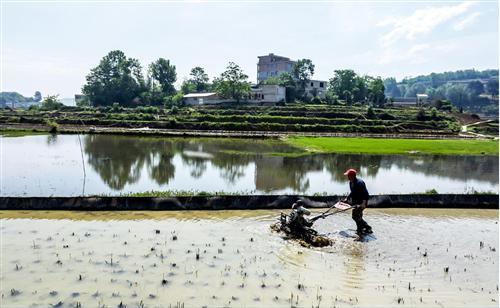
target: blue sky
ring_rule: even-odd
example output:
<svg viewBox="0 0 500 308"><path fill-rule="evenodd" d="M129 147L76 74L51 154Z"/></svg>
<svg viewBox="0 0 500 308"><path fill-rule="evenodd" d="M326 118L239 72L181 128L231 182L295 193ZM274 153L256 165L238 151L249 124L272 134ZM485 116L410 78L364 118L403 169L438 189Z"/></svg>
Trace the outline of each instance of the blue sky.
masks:
<svg viewBox="0 0 500 308"><path fill-rule="evenodd" d="M350 68L361 74L386 77L393 76L399 79L407 76L470 68L480 69L498 68L498 3L494 1L320 1L313 2L275 1L214 2L209 0L183 3L116 1L97 2L87 1L22 1L9 0L2 3L2 91L19 91L29 97L38 89L45 95L58 93L62 97L71 97L80 90L88 73L107 52L116 49L124 51L127 56L139 59L144 68L159 57L167 58L177 67L178 85L189 75L190 69L195 66L203 66L211 79L221 73L229 61L238 63L255 83L257 57L271 52L294 59L310 58L316 66L315 79L330 79L336 69Z"/></svg>

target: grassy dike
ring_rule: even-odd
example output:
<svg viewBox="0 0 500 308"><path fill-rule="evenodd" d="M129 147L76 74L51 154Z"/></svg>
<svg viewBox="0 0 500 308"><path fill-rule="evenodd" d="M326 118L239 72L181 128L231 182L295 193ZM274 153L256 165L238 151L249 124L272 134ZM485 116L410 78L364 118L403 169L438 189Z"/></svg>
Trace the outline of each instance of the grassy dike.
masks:
<svg viewBox="0 0 500 308"><path fill-rule="evenodd" d="M411 153L428 154L457 155L499 155L499 144L498 140L442 140L438 139L434 140L424 139L391 139L369 138L346 138L324 137L288 137L284 139L286 143L296 147L302 148L310 152L331 153L351 153L374 154L407 154Z"/></svg>

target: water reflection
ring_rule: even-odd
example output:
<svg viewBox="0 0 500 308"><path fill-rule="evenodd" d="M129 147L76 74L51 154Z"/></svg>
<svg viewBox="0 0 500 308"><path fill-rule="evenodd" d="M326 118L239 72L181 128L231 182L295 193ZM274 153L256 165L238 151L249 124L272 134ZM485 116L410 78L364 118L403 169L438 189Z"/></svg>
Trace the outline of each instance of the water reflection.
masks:
<svg viewBox="0 0 500 308"><path fill-rule="evenodd" d="M160 184L168 184L175 176L176 166L173 160L175 156L180 157L190 176L195 179L200 178L207 170L208 162L219 171L219 176L227 182L232 184L237 183L238 179L244 176L250 165L255 165L255 189L267 192L289 188L300 193L311 189L309 173L327 171L334 182L345 182L344 171L349 168L357 168L366 177L376 177L380 169L396 168L401 170L430 176L434 175L455 180L477 180L498 183L498 161L497 157L471 156L439 156L363 155L342 154L310 155L295 157L274 156L264 154L280 152L292 153L298 150L276 141L220 139L145 138L121 136L95 135L87 135L84 139L84 150L87 155L89 164L101 177L104 182L114 189L122 189L125 185L137 182L141 175L141 169L146 168L150 177Z"/></svg>
<svg viewBox="0 0 500 308"><path fill-rule="evenodd" d="M343 172L350 167L358 169L368 185L369 190L372 194L421 192L433 188L442 193L462 193L467 190L498 191L498 156L431 156L324 154L296 156L287 154L305 154L300 150L277 140L194 138L169 138L102 135L86 135L81 137L87 176L85 192L89 194L112 194L118 192L139 192L151 190L185 190L272 193L345 193L348 189ZM83 184L80 144L77 135L40 135L14 138L3 137L4 157L3 181L1 195L8 196L56 195L61 196L81 194Z"/></svg>

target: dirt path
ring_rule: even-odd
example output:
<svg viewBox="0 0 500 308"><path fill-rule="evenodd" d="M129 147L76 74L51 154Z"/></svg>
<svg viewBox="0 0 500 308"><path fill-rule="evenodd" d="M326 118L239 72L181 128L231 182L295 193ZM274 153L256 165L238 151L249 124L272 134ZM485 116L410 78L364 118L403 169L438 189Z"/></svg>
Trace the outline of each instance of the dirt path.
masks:
<svg viewBox="0 0 500 308"><path fill-rule="evenodd" d="M459 135L463 135L466 136L467 135L479 138L487 138L492 139L490 138L497 139L498 139L498 137L494 137L487 135L477 133L469 131L468 132L468 128L471 126L474 126L482 124L486 124L487 123L495 121L493 120L487 120L483 121L480 121L461 126L461 134Z"/></svg>

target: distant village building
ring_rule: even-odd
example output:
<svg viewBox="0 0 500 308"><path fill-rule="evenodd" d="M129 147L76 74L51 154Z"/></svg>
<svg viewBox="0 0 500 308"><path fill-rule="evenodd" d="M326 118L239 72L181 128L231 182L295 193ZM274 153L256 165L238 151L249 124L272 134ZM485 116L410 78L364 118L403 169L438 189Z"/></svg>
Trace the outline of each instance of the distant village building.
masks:
<svg viewBox="0 0 500 308"><path fill-rule="evenodd" d="M394 96L392 104L395 106L408 107L414 106L412 107L425 105L429 103L429 98L427 94L418 94L414 97L395 97Z"/></svg>
<svg viewBox="0 0 500 308"><path fill-rule="evenodd" d="M261 83L270 77L277 77L283 73L288 73L292 74L293 68L296 62L287 57L279 56L271 53L268 55L262 56L258 56L259 60L257 64L257 81L259 84ZM323 99L326 97L326 93L327 81L315 80L310 80L306 86L306 95L311 98L317 96Z"/></svg>
<svg viewBox="0 0 500 308"><path fill-rule="evenodd" d="M317 96L323 99L326 97L326 91L327 83L326 81L314 80L310 80L306 86L306 93L308 93L308 96L313 97Z"/></svg>
<svg viewBox="0 0 500 308"><path fill-rule="evenodd" d="M401 97L394 97L393 100L392 104L395 106L406 107L416 106L417 105L416 100L415 98L407 97L409 98Z"/></svg>
<svg viewBox="0 0 500 308"><path fill-rule="evenodd" d="M280 86L276 85L253 85L249 94L248 97L242 98L241 101L243 103L273 103L284 102L286 98L286 91L285 87ZM231 102L235 101L232 99L224 99L220 97L214 92L207 93L191 93L183 96L183 100L185 104L190 105L218 104L222 103Z"/></svg>
<svg viewBox="0 0 500 308"><path fill-rule="evenodd" d="M417 100L416 98L417 105L421 106L427 104L429 100L429 98L427 94L417 94L416 96Z"/></svg>
<svg viewBox="0 0 500 308"><path fill-rule="evenodd" d="M292 73L293 67L296 62L286 57L274 55L272 52L268 55L264 56L258 56L259 60L257 64L257 82L260 83L270 77L276 77L283 73Z"/></svg>
<svg viewBox="0 0 500 308"><path fill-rule="evenodd" d="M212 104L216 104L224 102L225 100L221 98L214 92L208 92L206 93L193 93L187 94L183 96L183 100L186 105L197 105Z"/></svg>
<svg viewBox="0 0 500 308"><path fill-rule="evenodd" d="M262 85L258 86L252 86L250 96L248 100L250 102L264 102L273 103L284 102L286 98L286 88L282 86L274 85Z"/></svg>

